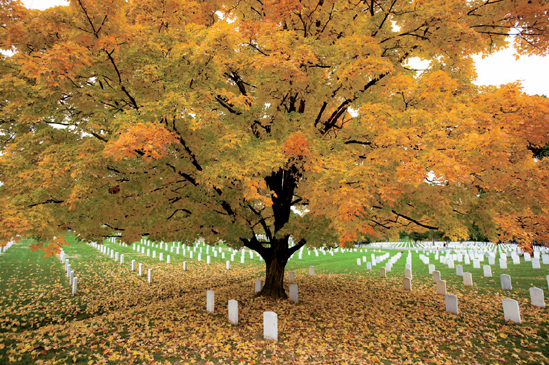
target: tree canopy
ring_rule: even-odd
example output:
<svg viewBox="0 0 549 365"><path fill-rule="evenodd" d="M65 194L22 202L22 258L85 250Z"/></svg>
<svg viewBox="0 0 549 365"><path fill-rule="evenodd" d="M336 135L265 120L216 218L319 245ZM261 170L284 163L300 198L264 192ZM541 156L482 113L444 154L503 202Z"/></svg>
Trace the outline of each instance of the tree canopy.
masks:
<svg viewBox="0 0 549 365"><path fill-rule="evenodd" d="M538 159L533 152L549 144L549 99L523 94L518 83L484 88L475 85L474 54L488 54L513 45L519 55L546 55L549 50L548 1L390 0L355 1L339 0L247 0L175 1L71 0L70 5L40 11L27 9L18 1L0 0L2 25L1 49L15 53L0 60L1 120L0 193L0 234L4 240L19 236L35 237L52 254L64 243L61 234L71 227L82 239L93 240L119 233L128 244L146 235L153 239L191 241L201 237L213 244L221 240L234 247L246 246L264 257L268 275L262 295L284 296L281 273L290 255L305 244L316 247L350 243L362 236L397 238L399 231L441 230L454 239L466 237L472 224L490 240L549 241L548 197L549 159ZM430 61L426 70L415 70L408 65L412 57ZM256 235L265 234L271 245L267 247L257 240Z"/></svg>

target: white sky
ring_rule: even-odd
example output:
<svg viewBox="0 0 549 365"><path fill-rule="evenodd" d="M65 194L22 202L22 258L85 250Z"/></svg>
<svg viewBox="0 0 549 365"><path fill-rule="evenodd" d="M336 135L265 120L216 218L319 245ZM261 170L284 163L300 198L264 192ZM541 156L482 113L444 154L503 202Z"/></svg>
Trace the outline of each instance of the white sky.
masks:
<svg viewBox="0 0 549 365"><path fill-rule="evenodd" d="M476 83L479 85L499 85L517 81L521 81L525 92L532 95L536 94L549 96L549 57L523 57L516 61L512 49L506 49L483 59L479 56L474 58L476 63L478 78ZM42 10L57 5L68 5L68 1L60 0L23 0L25 6ZM421 68L419 64L413 62L412 67Z"/></svg>

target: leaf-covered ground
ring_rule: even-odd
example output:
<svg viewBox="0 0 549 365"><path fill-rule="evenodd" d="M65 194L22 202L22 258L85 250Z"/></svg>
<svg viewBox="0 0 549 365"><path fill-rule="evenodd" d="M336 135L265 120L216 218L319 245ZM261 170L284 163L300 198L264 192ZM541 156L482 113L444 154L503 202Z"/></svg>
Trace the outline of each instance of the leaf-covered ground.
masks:
<svg viewBox="0 0 549 365"><path fill-rule="evenodd" d="M460 316L445 313L444 296L437 295L426 268L413 251L413 292L402 290L402 274L406 252L397 263L387 279L379 279L377 269L370 272L356 265L356 258L372 254L350 253L319 257L304 255L302 262L292 262L299 287L299 304L253 297L253 281L264 277L262 266L255 260L244 265L234 262L228 272L222 259L215 259L211 265L172 254L172 265L139 254L113 243L108 245L125 254L125 263L121 265L91 247L78 243L64 248L79 280L79 294L73 298L63 273L63 266L57 258L46 258L27 249L29 243L16 244L0 257L0 363L71 364L152 364L156 363L199 364L304 364L434 363L447 364L480 363L484 364L547 363L549 355L549 309L530 306L527 290L531 283L546 290L547 266L533 272L528 264L520 264L529 284L524 288L518 286L512 293L500 291L490 283L492 279L473 275L477 285L472 288L462 287L461 282L443 271L443 279L448 279L448 292L458 295ZM263 340L262 315L265 310L278 313L279 339L278 343ZM505 296L519 300L523 325L504 323L501 301ZM129 270L131 259L144 263L146 269L153 268L153 285ZM235 298L239 304L239 326L230 325L227 320L227 301ZM206 290L215 291L215 314L206 313ZM347 263L344 270L326 270L339 261ZM308 277L306 266L315 264L316 276ZM189 271L182 271L182 260L189 261Z"/></svg>

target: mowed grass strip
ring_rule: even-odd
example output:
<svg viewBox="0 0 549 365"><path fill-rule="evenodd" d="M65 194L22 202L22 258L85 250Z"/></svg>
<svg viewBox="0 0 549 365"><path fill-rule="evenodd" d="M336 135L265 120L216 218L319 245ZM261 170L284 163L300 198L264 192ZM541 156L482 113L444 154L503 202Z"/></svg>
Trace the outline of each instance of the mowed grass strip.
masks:
<svg viewBox="0 0 549 365"><path fill-rule="evenodd" d="M49 294L51 311L58 307L69 308L61 321L42 322L39 328L13 325L16 330L1 332L0 363L158 363L239 364L243 363L288 364L321 364L410 363L423 362L461 364L466 363L544 363L549 350L546 330L549 320L547 309L533 308L520 291L504 292L486 285L473 274L477 287L464 288L460 278L452 282L455 270L442 271L442 278L448 280L448 292L458 295L461 315L455 316L444 312L444 297L436 295L428 269L413 251L413 292L401 289L406 250L386 280L379 278L379 268L384 262L368 272L365 264L356 266L356 258L365 255L369 262L372 251L319 256L303 254L303 260L291 259L288 269L296 272L300 303L253 298L253 281L264 277L264 270L259 264L241 265L239 253L228 272L223 260L214 260L209 266L205 262L204 248L202 262L172 255L173 263L137 256L149 268L153 268L153 284L129 270L133 249L110 243L106 244L125 255L125 264L119 264L86 244L74 242L65 250L79 280L79 295L72 297L59 260L45 261L38 254L35 264L51 262L60 277L59 286L62 290ZM519 300L524 324L516 325L504 323L501 302L502 297L514 297ZM279 343L262 340L262 314L265 310L277 312L279 321ZM227 301L235 298L239 303L239 326L232 326L227 323ZM206 313L206 290L215 290L216 306L214 314ZM20 290L40 295L32 282ZM7 303L11 314L17 312L19 302ZM180 263L184 260L190 262L188 271L184 272ZM308 276L308 268L315 265L315 277ZM41 293L50 289L42 286ZM329 272L338 267L340 272ZM35 305L44 305L40 300Z"/></svg>
<svg viewBox="0 0 549 365"><path fill-rule="evenodd" d="M44 258L44 251L30 251L31 241L26 241L12 246L0 256L0 332L17 331L21 329L38 327L43 323L66 322L68 313L63 307L62 300L66 298L65 294L68 289L68 283L64 279L63 266L58 258L52 257Z"/></svg>

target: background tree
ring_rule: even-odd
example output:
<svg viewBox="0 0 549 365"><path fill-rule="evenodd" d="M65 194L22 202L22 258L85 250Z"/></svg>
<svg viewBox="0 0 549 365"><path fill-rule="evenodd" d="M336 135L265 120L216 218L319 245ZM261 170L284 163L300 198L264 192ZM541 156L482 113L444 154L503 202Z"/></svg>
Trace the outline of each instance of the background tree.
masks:
<svg viewBox="0 0 549 365"><path fill-rule="evenodd" d="M69 6L39 11L26 9L17 1L1 0L2 48L16 53L0 61L1 118L0 197L0 233L6 240L17 235L34 236L54 253L64 242L60 235L70 226L85 240L96 240L119 232L128 244L147 234L152 239L192 241L203 236L210 245L221 240L236 248L243 246L258 252L266 262L266 281L260 296L287 297L283 287L284 268L290 256L303 246L343 245L365 235L397 237L399 231L441 230L454 239L465 238L472 223L491 240L510 237L548 241L548 159L534 159L531 149L548 144L548 100L523 94L518 84L480 88L471 83L476 78L471 54L490 53L508 46L508 33L512 31L518 54L548 54L548 4L543 1L393 0L357 1L257 0L167 1L73 0ZM431 61L427 70L413 70L407 65L412 56ZM266 234L271 247L262 246L255 234Z"/></svg>

